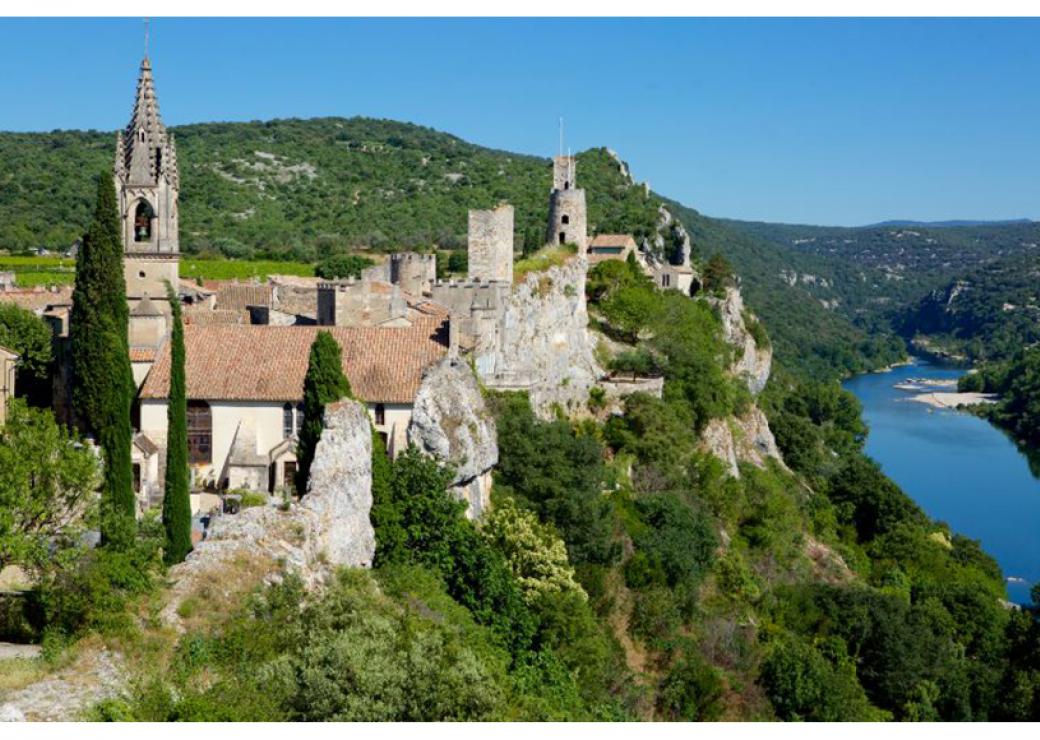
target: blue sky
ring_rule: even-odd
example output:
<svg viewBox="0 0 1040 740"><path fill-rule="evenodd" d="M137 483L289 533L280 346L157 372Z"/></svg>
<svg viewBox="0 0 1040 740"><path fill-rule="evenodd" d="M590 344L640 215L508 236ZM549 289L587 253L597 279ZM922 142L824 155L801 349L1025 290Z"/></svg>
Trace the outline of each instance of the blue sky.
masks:
<svg viewBox="0 0 1040 740"><path fill-rule="evenodd" d="M568 145L575 150L602 145L613 147L655 190L715 216L788 222L855 225L887 219L1040 218L1040 20L741 20L733 19L563 20L161 19L152 20L150 48L164 120L169 124L331 115L388 117L428 125L486 146L549 156L557 147L557 116L565 116ZM118 129L128 120L142 44L142 21L138 19L0 20L0 130Z"/></svg>

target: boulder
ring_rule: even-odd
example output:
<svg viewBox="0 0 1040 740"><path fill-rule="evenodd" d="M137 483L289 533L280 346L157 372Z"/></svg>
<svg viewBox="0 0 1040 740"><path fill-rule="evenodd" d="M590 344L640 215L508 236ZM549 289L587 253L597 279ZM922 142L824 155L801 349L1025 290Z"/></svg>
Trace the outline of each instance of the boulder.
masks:
<svg viewBox="0 0 1040 740"><path fill-rule="evenodd" d="M489 506L491 471L498 461L497 431L494 419L486 405L473 371L462 361L445 358L425 370L414 404L412 419L407 431L409 443L442 462L452 466L456 472L452 484L455 494L468 503L467 516L478 519Z"/></svg>
<svg viewBox="0 0 1040 740"><path fill-rule="evenodd" d="M309 585L320 583L338 566L370 567L374 558L375 538L369 515L372 505L371 482L371 427L367 410L356 401L345 400L326 406L322 435L316 447L307 494L287 510L270 505L246 509L238 514L221 516L211 524L205 539L197 544L184 562L170 570L174 583L163 616L169 623L178 624L177 608L186 597L196 592L201 584L218 580L218 574L243 562L278 564L278 570L292 569Z"/></svg>

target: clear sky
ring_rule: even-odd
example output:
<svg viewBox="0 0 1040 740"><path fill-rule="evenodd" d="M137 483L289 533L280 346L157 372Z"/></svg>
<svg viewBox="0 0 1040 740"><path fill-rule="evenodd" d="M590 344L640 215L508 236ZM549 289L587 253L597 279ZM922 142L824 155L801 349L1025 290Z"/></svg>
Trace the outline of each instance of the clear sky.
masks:
<svg viewBox="0 0 1040 740"><path fill-rule="evenodd" d="M893 218L923 219L1040 217L1040 20L563 20L161 19L151 21L150 52L166 124L335 115L385 117L432 126L482 145L545 156L556 152L558 116L565 117L567 145L576 150L603 145L616 149L654 189L710 215L786 222L857 225ZM0 20L0 130L33 131L67 128L116 129L126 124L143 43L142 20L138 19Z"/></svg>

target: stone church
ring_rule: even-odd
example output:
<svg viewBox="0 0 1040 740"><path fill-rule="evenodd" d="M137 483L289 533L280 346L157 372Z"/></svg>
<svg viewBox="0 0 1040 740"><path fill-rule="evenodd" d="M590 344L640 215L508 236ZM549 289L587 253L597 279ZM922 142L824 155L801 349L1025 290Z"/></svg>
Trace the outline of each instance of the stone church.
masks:
<svg viewBox="0 0 1040 740"><path fill-rule="evenodd" d="M185 326L189 453L194 491L242 488L271 492L290 487L296 465L296 436L302 421L303 383L315 325L189 325ZM172 286L179 300L195 300L200 290L179 280L178 202L179 182L175 141L162 122L150 61L146 57L141 63L132 116L125 130L117 134L114 172L124 243L124 272L130 313L129 326L130 357L139 391L137 428L132 451L136 489L142 510L161 501L167 427L166 412L170 370L169 336L171 311L167 286ZM343 365L356 397L367 405L376 430L392 455L404 448L414 400L425 369L448 353L447 312L413 310L414 319L387 326L330 326L343 351ZM193 494L193 509L205 509L203 494Z"/></svg>

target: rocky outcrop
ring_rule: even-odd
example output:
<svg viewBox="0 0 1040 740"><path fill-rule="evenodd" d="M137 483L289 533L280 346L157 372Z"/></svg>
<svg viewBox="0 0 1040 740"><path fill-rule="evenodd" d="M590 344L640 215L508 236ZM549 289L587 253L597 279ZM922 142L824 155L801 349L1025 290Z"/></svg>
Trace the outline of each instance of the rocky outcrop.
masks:
<svg viewBox="0 0 1040 740"><path fill-rule="evenodd" d="M761 468L765 468L769 459L775 460L782 468L786 468L764 413L753 405L742 416L723 419L712 419L702 433L700 442L701 448L717 457L725 463L729 473L735 477L740 478L739 463L749 463Z"/></svg>
<svg viewBox="0 0 1040 740"><path fill-rule="evenodd" d="M0 697L0 722L31 721L54 722L65 722L81 720L84 712L99 701L116 696L123 688L125 681L122 656L105 649L97 650L87 649L79 653L72 663L58 670L55 674Z"/></svg>
<svg viewBox="0 0 1040 740"><path fill-rule="evenodd" d="M527 390L535 411L544 418L551 416L554 405L558 404L566 410L578 409L586 403L590 387L604 374L593 356L594 340L587 330L588 318L585 293L587 262L583 257L575 257L563 265L528 274L505 299L499 326L500 335L493 373L482 373L481 380L491 388Z"/></svg>
<svg viewBox="0 0 1040 740"><path fill-rule="evenodd" d="M723 337L735 350L735 359L730 371L746 380L749 390L756 395L765 387L771 371L772 351L770 345L759 346L749 329L745 321L746 312L740 291L734 286L726 289L724 298L708 298L709 302L717 308L723 327Z"/></svg>
<svg viewBox="0 0 1040 740"><path fill-rule="evenodd" d="M454 492L468 504L467 516L478 519L490 504L491 470L498 461L497 432L494 420L485 403L475 376L469 366L460 361L446 358L425 370L415 401L411 422L408 428L408 441L424 452L453 467L455 476L452 482Z"/></svg>
<svg viewBox="0 0 1040 740"><path fill-rule="evenodd" d="M242 561L279 564L280 569L292 569L311 585L321 582L337 566L370 567L374 556L375 538L369 515L372 504L371 485L371 426L365 407L355 401L346 400L327 406L325 413L325 426L316 448L307 495L286 511L271 505L247 509L238 514L222 516L212 523L204 540L197 544L185 561L172 569L170 574L174 582L169 601L163 615L168 622L177 624L180 603L208 580L215 581L222 570Z"/></svg>

